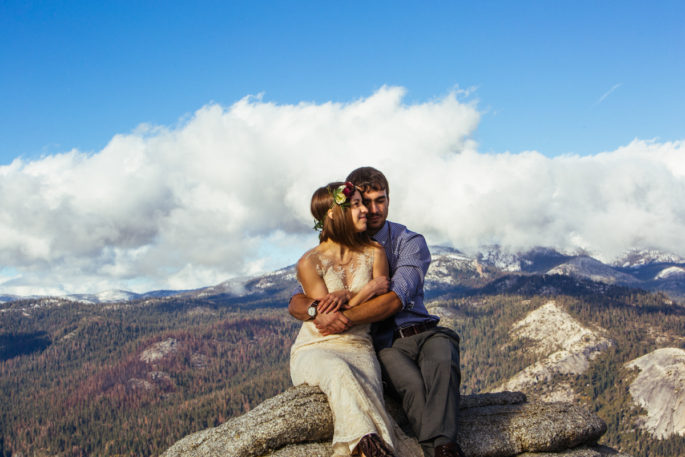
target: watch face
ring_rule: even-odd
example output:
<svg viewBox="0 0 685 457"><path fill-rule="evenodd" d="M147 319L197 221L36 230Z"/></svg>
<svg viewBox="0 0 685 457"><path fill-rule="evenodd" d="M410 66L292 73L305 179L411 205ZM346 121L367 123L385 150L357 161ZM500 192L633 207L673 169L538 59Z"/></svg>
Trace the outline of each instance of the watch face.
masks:
<svg viewBox="0 0 685 457"><path fill-rule="evenodd" d="M316 300L308 307L307 311L308 315L313 318L316 317L317 313L317 307L320 301Z"/></svg>

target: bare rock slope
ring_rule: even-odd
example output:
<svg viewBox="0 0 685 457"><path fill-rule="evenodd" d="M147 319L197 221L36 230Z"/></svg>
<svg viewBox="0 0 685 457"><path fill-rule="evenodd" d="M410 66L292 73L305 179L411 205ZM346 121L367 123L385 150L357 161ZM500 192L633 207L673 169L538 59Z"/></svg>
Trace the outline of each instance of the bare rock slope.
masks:
<svg viewBox="0 0 685 457"><path fill-rule="evenodd" d="M625 364L629 368L637 368L641 371L630 386L630 393L636 403L647 411L647 415L643 419L640 425L658 438L667 438L673 435L685 436L685 350L677 348L661 348Z"/></svg>
<svg viewBox="0 0 685 457"><path fill-rule="evenodd" d="M612 344L604 335L603 329L592 329L585 327L553 302L551 301L531 312L523 319L514 324L511 331L511 339L526 338L531 342L524 348L539 355L538 361L522 370L494 390L520 390L525 392L529 386L542 382L550 381L555 374L579 374L588 369L591 360ZM553 384L557 386L542 399L546 401L572 401L573 396L564 384Z"/></svg>
<svg viewBox="0 0 685 457"><path fill-rule="evenodd" d="M604 422L588 410L569 403L527 403L523 394L515 392L504 393L464 396L461 407L460 432L458 440L469 457L507 457L526 452L543 452L550 456L561 455L583 457L619 456L614 450L593 444L607 430ZM234 418L217 427L192 434L179 441L164 453L162 457L199 457L219 455L237 457L290 457L301 456L322 457L331 455L330 441L333 429L331 412L325 397L318 388L303 385L291 388L281 394L266 401L245 415ZM406 429L406 419L397 405L389 401L388 410L401 426Z"/></svg>

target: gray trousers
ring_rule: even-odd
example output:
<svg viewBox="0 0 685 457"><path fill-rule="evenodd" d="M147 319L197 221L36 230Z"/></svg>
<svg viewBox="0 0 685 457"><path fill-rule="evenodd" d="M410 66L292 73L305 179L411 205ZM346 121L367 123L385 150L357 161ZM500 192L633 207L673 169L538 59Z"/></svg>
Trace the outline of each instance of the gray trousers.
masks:
<svg viewBox="0 0 685 457"><path fill-rule="evenodd" d="M456 442L459 401L460 372L459 359L459 336L451 330L443 327L438 327L413 336L396 339L391 347L380 350L378 356L384 371L392 386L399 395L405 412L426 456L433 457L434 447L451 442Z"/></svg>

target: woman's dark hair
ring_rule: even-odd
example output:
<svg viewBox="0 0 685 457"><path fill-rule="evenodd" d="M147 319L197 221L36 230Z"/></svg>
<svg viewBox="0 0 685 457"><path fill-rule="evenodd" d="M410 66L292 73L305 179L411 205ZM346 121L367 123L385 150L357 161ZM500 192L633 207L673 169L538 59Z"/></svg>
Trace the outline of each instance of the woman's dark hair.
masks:
<svg viewBox="0 0 685 457"><path fill-rule="evenodd" d="M310 206L311 212L316 221L322 222L322 229L319 235L320 243L330 239L330 240L356 250L360 249L373 243L370 237L366 232L356 232L351 213L348 206L339 205L335 203L333 194L335 189L345 184L342 182L334 182L319 188L313 193ZM330 209L332 212L332 218L327 216ZM352 198L354 194L347 199Z"/></svg>

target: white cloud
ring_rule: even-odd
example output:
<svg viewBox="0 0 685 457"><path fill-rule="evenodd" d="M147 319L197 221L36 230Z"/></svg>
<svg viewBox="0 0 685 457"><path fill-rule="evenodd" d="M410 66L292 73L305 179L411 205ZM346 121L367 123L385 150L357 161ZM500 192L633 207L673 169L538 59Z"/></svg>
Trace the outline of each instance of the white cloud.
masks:
<svg viewBox="0 0 685 457"><path fill-rule="evenodd" d="M515 249L543 245L569 250L583 248L607 259L633 246L660 248L685 256L685 150L681 142L665 143L637 140L615 151L585 157L569 156L549 158L537 152L480 154L472 137L480 118L477 107L454 93L429 102L410 105L403 103L404 89L386 86L371 96L348 103L277 105L249 96L226 108L213 104L201 108L183 125L172 128L144 126L129 134L115 136L103 150L91 155L73 151L30 162L18 160L0 169L0 265L13 269L11 277L0 278L2 293L34 291L94 292L115 287L140 291L158 288L188 288L214 284L232 276L285 266L317 240L308 210L312 190L328 181L341 179L356 166L371 165L383 170L391 182L391 218L427 235L430 242L451 244L467 251L483 244L499 243Z"/></svg>

